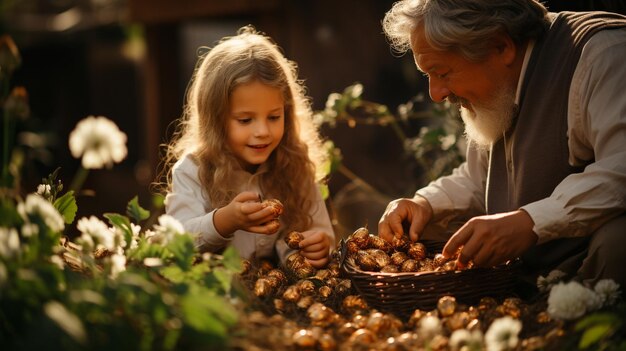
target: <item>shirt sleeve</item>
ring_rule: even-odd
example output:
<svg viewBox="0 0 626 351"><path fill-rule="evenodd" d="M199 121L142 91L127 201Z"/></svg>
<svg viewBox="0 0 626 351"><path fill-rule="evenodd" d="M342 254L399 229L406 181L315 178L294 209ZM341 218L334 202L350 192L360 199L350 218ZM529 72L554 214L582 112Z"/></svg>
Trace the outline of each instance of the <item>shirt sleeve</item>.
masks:
<svg viewBox="0 0 626 351"><path fill-rule="evenodd" d="M535 224L533 229L539 238L539 243L562 237L571 237L589 235L607 221L623 212L626 208L626 99L624 95L626 91L626 65L623 60L626 55L626 30L622 29L601 31L588 41L583 50L570 87L568 119L568 144L570 151L570 164L575 165L587 165L583 172L570 175L561 182L549 197L522 207L531 217Z"/></svg>
<svg viewBox="0 0 626 351"><path fill-rule="evenodd" d="M331 252L335 247L335 235L327 208L320 191L319 187L315 183L314 196L309 213L312 219L311 227L307 230L314 230L323 232L329 239ZM285 259L292 253L296 251L289 248L281 237L280 239L276 241L276 250L281 261L285 263ZM287 234L285 231L283 235Z"/></svg>
<svg viewBox="0 0 626 351"><path fill-rule="evenodd" d="M205 197L200 183L197 174L198 169L191 159L185 157L174 166L172 173L172 190L166 195L165 204L166 213L174 217L182 223L186 231L196 234L195 239L196 247L201 251L217 252L227 246L233 237L223 237L216 229L213 222L213 216L216 210L211 207L210 203Z"/></svg>
<svg viewBox="0 0 626 351"><path fill-rule="evenodd" d="M488 152L485 150L480 150L470 145L467 150L466 155L466 161L454 170L451 175L439 178L416 192L416 196L422 196L428 200L433 210L433 217L432 221L445 229L448 223L453 219L468 218L485 213L485 195L488 160Z"/></svg>

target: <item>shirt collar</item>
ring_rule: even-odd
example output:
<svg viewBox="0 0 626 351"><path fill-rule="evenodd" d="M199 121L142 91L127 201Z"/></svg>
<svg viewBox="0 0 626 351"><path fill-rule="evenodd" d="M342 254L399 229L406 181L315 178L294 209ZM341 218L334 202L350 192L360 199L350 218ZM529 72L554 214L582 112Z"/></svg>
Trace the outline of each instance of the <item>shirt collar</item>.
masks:
<svg viewBox="0 0 626 351"><path fill-rule="evenodd" d="M524 79L526 72L529 59L532 52L535 44L535 40L529 40L524 57L524 58L523 62L518 81L517 89L515 99L515 104L519 106L521 90Z"/></svg>

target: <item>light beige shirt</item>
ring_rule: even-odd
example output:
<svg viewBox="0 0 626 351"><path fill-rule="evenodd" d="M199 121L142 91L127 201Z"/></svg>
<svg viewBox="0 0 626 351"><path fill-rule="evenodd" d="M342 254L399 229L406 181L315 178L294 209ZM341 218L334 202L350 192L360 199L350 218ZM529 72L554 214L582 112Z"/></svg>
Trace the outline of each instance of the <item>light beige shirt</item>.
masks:
<svg viewBox="0 0 626 351"><path fill-rule="evenodd" d="M183 225L186 231L196 234L195 242L200 251L216 252L229 245L234 246L242 257L247 259L267 257L274 257L274 249L282 263L294 250L288 247L282 238L286 229L282 223L277 233L270 235L260 234L239 230L229 237L223 237L216 229L213 222L213 217L215 210L203 189L198 178L198 167L189 156L185 156L174 165L172 176L172 191L166 195L165 202L166 213L179 220ZM330 247L334 249L334 233L327 209L319 191L316 189L312 207L309 212L312 217L312 226L308 230L318 230L324 232L330 239ZM258 183L250 183L251 174L243 171L235 175L238 184L241 184L241 191L253 191L261 194Z"/></svg>
<svg viewBox="0 0 626 351"><path fill-rule="evenodd" d="M569 175L557 186L549 197L526 205L522 207L534 221L533 229L541 243L557 238L589 235L607 220L626 210L626 29L615 29L597 32L584 46L570 86L568 108L568 133L569 163L576 167L592 161L581 173ZM467 155L467 160L449 176L438 179L416 192L416 196L424 196L433 207L434 221L445 224L453 217L460 214L478 215L485 213L485 187L488 163L488 152L480 152L470 149ZM520 78L524 76L528 59L533 49L532 44L527 50ZM506 144L506 153L510 154L511 145L509 139Z"/></svg>

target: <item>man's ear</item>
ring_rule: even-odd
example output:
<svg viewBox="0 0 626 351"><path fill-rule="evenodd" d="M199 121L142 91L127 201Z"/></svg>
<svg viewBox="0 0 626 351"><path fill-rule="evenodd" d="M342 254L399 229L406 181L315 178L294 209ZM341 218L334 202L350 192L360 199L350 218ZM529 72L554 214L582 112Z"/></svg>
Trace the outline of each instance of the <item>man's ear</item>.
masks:
<svg viewBox="0 0 626 351"><path fill-rule="evenodd" d="M499 33L494 39L494 49L496 54L504 65L509 66L513 64L516 58L518 52L518 48L516 44L510 36L504 33Z"/></svg>

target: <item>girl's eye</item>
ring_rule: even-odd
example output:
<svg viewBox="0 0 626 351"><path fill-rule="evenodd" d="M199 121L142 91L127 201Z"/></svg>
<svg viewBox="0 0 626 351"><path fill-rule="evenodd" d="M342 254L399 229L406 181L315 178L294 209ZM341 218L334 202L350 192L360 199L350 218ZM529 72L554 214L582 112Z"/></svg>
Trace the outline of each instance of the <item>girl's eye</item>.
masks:
<svg viewBox="0 0 626 351"><path fill-rule="evenodd" d="M271 120L277 120L281 119L281 116L279 115L275 115L267 117Z"/></svg>
<svg viewBox="0 0 626 351"><path fill-rule="evenodd" d="M244 124L244 125L250 123L252 119L250 118L240 118L236 120L239 122L237 123Z"/></svg>

